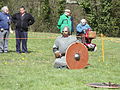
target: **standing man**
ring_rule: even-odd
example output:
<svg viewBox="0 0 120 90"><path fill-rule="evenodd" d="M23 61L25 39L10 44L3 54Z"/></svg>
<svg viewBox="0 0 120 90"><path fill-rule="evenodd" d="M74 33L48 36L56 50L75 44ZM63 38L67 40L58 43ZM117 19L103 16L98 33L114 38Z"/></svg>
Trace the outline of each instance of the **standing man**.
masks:
<svg viewBox="0 0 120 90"><path fill-rule="evenodd" d="M14 24L15 24L16 28L15 28L16 42L16 52L18 53L22 53L20 52L24 53L28 53L27 46L28 31L28 27L34 23L35 21L32 15L26 12L25 8L24 7L23 5L21 8L20 6L20 12L13 15L12 19ZM22 44L22 48L21 46Z"/></svg>
<svg viewBox="0 0 120 90"><path fill-rule="evenodd" d="M71 34L73 31L73 17L71 17L71 11L69 9L65 9L65 10L64 14L60 16L58 23L58 25L57 26L61 33L62 33L63 28L66 26L69 28Z"/></svg>
<svg viewBox="0 0 120 90"><path fill-rule="evenodd" d="M1 8L2 13L1 11L0 14L0 53L4 53L2 52L7 53L8 51L8 40L9 32L10 22L11 20L10 19L9 10L7 6L5 6Z"/></svg>

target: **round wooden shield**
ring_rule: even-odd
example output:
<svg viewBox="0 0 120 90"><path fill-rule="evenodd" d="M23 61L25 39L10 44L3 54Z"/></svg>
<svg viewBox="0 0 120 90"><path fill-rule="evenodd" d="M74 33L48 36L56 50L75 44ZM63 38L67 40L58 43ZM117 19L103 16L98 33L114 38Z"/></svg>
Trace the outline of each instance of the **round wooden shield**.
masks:
<svg viewBox="0 0 120 90"><path fill-rule="evenodd" d="M88 63L88 49L83 45L85 44L74 42L76 43L72 43L68 48L66 52L66 59L67 65L69 69L81 69L86 67Z"/></svg>

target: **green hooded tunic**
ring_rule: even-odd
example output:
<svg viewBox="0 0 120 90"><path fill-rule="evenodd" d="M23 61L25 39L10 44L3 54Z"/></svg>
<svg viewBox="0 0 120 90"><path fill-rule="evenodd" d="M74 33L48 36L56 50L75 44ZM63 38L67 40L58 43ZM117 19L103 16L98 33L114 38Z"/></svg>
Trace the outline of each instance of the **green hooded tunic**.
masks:
<svg viewBox="0 0 120 90"><path fill-rule="evenodd" d="M58 21L58 23L57 27L60 31L61 33L63 29L66 25L69 29L71 33L72 25L71 16L67 16L64 14L62 15L61 15Z"/></svg>

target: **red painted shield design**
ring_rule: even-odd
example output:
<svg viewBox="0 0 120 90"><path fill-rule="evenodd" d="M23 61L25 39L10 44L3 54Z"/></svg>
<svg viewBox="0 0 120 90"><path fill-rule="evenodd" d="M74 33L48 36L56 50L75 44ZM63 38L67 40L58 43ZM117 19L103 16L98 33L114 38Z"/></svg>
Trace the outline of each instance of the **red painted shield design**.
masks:
<svg viewBox="0 0 120 90"><path fill-rule="evenodd" d="M69 69L81 69L86 67L88 63L88 49L83 45L85 44L79 43L75 42L77 43L72 43L68 48L66 52L66 59L67 65Z"/></svg>

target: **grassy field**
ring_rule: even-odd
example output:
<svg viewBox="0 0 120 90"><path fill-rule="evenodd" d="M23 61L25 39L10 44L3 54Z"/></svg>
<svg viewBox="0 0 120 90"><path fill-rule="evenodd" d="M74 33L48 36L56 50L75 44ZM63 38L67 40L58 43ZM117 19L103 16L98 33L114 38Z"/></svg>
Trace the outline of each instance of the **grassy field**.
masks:
<svg viewBox="0 0 120 90"><path fill-rule="evenodd" d="M57 69L53 68L54 56L52 52L52 48L55 38L60 34L44 33L36 33L33 32L29 33L28 47L29 53L27 54L17 54L15 51L15 43L14 34L10 34L9 47L9 52L7 53L0 54L0 90L96 90L96 88L92 88L85 85L89 83L94 83L101 82L99 83L107 82L111 82L115 83L120 84L120 39L118 38L105 38L104 44L105 50L105 58L103 63L102 59L101 40L98 36L98 38L93 40L93 42L97 44L98 49L97 52L89 52L89 64L92 64L86 69L75 70L61 69ZM97 88L97 90L103 90L103 88Z"/></svg>

